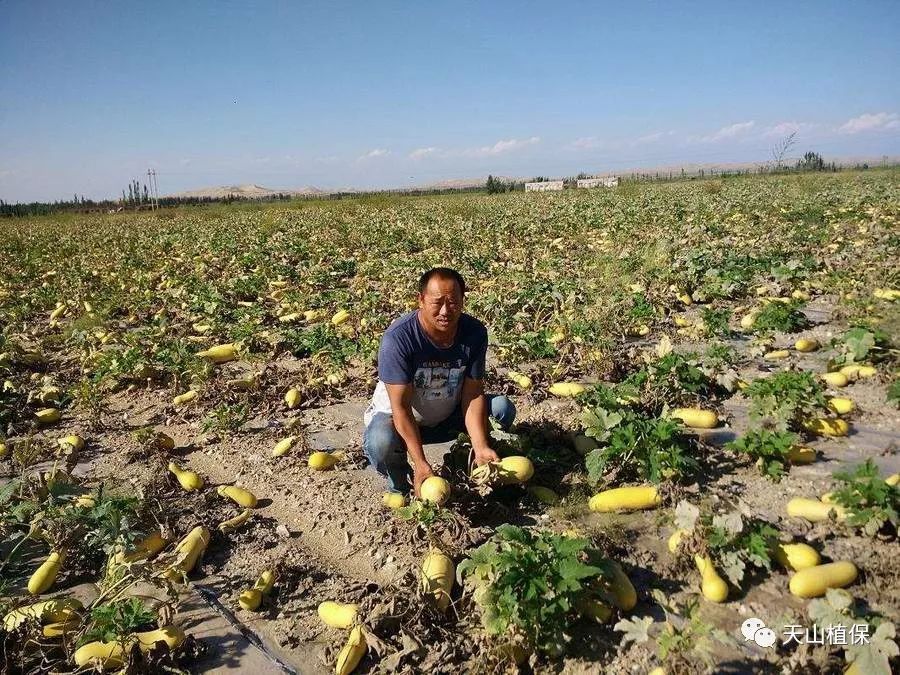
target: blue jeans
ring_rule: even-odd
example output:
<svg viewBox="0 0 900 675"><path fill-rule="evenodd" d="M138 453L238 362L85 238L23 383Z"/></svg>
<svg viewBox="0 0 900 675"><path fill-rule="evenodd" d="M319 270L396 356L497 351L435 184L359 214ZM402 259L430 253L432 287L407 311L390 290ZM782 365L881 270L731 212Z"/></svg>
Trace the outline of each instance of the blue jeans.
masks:
<svg viewBox="0 0 900 675"><path fill-rule="evenodd" d="M412 468L408 462L405 444L393 424L393 415L380 412L374 415L363 433L363 449L371 467L387 478L389 490L408 494L412 480ZM419 426L423 443L433 443L454 440L459 433L466 430L461 405L447 419L432 427ZM508 397L500 395L487 395L486 399L490 410L490 415L505 431L512 425L516 413L515 406Z"/></svg>

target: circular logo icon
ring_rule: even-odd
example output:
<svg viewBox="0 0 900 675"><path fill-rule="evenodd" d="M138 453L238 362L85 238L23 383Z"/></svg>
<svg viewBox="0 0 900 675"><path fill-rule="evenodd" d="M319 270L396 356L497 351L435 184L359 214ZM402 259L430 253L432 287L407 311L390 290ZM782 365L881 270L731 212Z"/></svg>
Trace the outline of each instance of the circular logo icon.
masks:
<svg viewBox="0 0 900 675"><path fill-rule="evenodd" d="M752 617L744 621L741 626L741 632L746 641L752 641L757 631L765 626L764 622L758 618Z"/></svg>
<svg viewBox="0 0 900 675"><path fill-rule="evenodd" d="M754 640L759 647L767 648L772 647L776 641L776 634L771 628L763 627L757 630L754 635Z"/></svg>

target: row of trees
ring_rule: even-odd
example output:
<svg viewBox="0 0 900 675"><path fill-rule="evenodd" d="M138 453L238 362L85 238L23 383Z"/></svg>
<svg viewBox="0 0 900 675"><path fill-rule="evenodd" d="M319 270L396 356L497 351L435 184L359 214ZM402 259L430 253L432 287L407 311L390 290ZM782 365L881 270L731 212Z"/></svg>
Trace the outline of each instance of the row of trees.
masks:
<svg viewBox="0 0 900 675"><path fill-rule="evenodd" d="M122 204L134 205L138 205L152 202L147 185L143 183L143 193L141 190L141 186L136 178L128 184L128 191L127 198L124 188L122 191Z"/></svg>
<svg viewBox="0 0 900 675"><path fill-rule="evenodd" d="M509 192L516 190L524 190L524 182L511 181L507 182L489 175L485 184L486 191L490 194ZM539 177L533 180L541 180Z"/></svg>

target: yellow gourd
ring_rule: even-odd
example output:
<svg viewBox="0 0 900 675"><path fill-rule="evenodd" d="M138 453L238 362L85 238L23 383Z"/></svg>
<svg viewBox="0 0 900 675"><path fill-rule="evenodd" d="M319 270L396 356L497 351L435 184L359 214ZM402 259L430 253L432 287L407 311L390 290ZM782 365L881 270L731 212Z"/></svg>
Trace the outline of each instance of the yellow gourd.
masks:
<svg viewBox="0 0 900 675"><path fill-rule="evenodd" d="M614 604L621 610L627 612L634 608L637 603L637 593L632 583L619 564L611 560L610 568L614 577L608 583L609 589L613 596Z"/></svg>
<svg viewBox="0 0 900 675"><path fill-rule="evenodd" d="M73 659L80 668L93 663L98 664L107 669L120 668L124 663L125 650L123 644L128 647L136 641L141 652L149 652L157 642L165 642L171 651L181 645L185 638L183 630L175 626L167 626L160 629L132 634L120 642L104 642L98 641L87 643L74 652Z"/></svg>
<svg viewBox="0 0 900 675"><path fill-rule="evenodd" d="M336 453L331 453L322 451L318 451L311 454L308 460L308 465L310 469L318 471L332 469L339 460L341 456Z"/></svg>
<svg viewBox="0 0 900 675"><path fill-rule="evenodd" d="M852 412L855 407L853 400L848 398L842 398L835 397L828 399L827 407L837 414L846 414Z"/></svg>
<svg viewBox="0 0 900 675"><path fill-rule="evenodd" d="M750 330L754 325L759 312L758 310L756 311L752 311L741 318L740 324L741 328L745 330Z"/></svg>
<svg viewBox="0 0 900 675"><path fill-rule="evenodd" d="M718 418L715 412L696 408L676 408L671 411L671 417L677 418L682 420L686 426L697 428L710 429L715 428L718 424Z"/></svg>
<svg viewBox="0 0 900 675"><path fill-rule="evenodd" d="M701 592L706 599L712 602L721 603L726 601L728 596L728 584L718 575L710 558L706 556L695 555L695 556L695 563L701 574Z"/></svg>
<svg viewBox="0 0 900 675"><path fill-rule="evenodd" d="M247 508L254 508L257 504L257 498L253 493L243 488L235 486L219 486L216 491L220 496L229 498L240 506Z"/></svg>
<svg viewBox="0 0 900 675"><path fill-rule="evenodd" d="M73 659L76 665L80 668L92 664L99 665L106 669L110 669L121 668L124 664L123 648L120 643L114 641L110 642L94 641L85 644L76 650L73 655Z"/></svg>
<svg viewBox="0 0 900 675"><path fill-rule="evenodd" d="M332 601L326 601L319 604L317 611L322 622L331 627L335 628L344 629L352 627L356 620L358 609L357 604L344 603L340 603Z"/></svg>
<svg viewBox="0 0 900 675"><path fill-rule="evenodd" d="M782 566L789 570L797 571L818 565L820 561L819 553L812 547L804 543L778 543L774 550L774 557Z"/></svg>
<svg viewBox="0 0 900 675"><path fill-rule="evenodd" d="M801 338L796 341L794 346L797 351L806 353L816 351L820 346L818 341L814 339Z"/></svg>
<svg viewBox="0 0 900 675"><path fill-rule="evenodd" d="M404 494L397 492L385 492L382 497L382 504L389 508L394 509L403 507L407 505L407 499Z"/></svg>
<svg viewBox="0 0 900 675"><path fill-rule="evenodd" d="M51 312L50 317L50 321L52 322L56 320L62 316L66 312L67 306L60 304Z"/></svg>
<svg viewBox="0 0 900 675"><path fill-rule="evenodd" d="M169 625L155 630L135 633L130 636L137 640L140 650L144 652L148 651L158 642L164 642L168 647L170 651L181 645L185 639L185 635L182 629L173 625Z"/></svg>
<svg viewBox="0 0 900 675"><path fill-rule="evenodd" d="M228 344L218 345L204 351L198 352L198 356L203 358L215 364L223 364L237 359L237 349L235 344L230 343Z"/></svg>
<svg viewBox="0 0 900 675"><path fill-rule="evenodd" d="M637 486L635 487L624 487L611 489L595 494L589 501L589 507L591 511L600 512L625 511L638 510L652 508L659 505L661 501L657 488L653 486Z"/></svg>
<svg viewBox="0 0 900 675"><path fill-rule="evenodd" d="M513 370L509 370L506 375L521 388L527 390L531 388L533 384L531 378Z"/></svg>
<svg viewBox="0 0 900 675"><path fill-rule="evenodd" d="M438 476L430 476L420 485L420 497L423 501L433 503L440 507L446 502L450 495L451 490L449 482Z"/></svg>
<svg viewBox="0 0 900 675"><path fill-rule="evenodd" d="M80 614L84 609L82 603L74 598L63 598L61 599L47 600L20 607L9 612L3 617L3 626L6 631L11 632L28 620L36 620L43 624L46 623L65 622Z"/></svg>
<svg viewBox="0 0 900 675"><path fill-rule="evenodd" d="M251 374L243 377L228 380L228 386L233 389L239 391L248 391L256 388L258 382L256 374Z"/></svg>
<svg viewBox="0 0 900 675"><path fill-rule="evenodd" d="M64 637L78 630L81 623L81 618L73 618L66 621L49 623L43 626L42 633L44 637L53 639L54 638Z"/></svg>
<svg viewBox="0 0 900 675"><path fill-rule="evenodd" d="M85 444L84 439L77 435L69 435L58 440L57 443L61 449L65 451L70 448L75 452L81 452L84 448Z"/></svg>
<svg viewBox="0 0 900 675"><path fill-rule="evenodd" d="M66 557L65 551L52 551L48 557L31 576L27 585L29 593L36 595L43 593L51 587L55 581L61 566L65 561Z"/></svg>
<svg viewBox="0 0 900 675"><path fill-rule="evenodd" d="M528 481L534 475L534 466L529 458L522 456L509 456L501 459L498 465L498 472L499 480L504 484L520 484Z"/></svg>
<svg viewBox="0 0 900 675"><path fill-rule="evenodd" d="M842 388L848 386L848 380L847 376L840 372L828 372L830 373L825 373L820 376L821 378L828 386L836 388Z"/></svg>
<svg viewBox="0 0 900 675"><path fill-rule="evenodd" d="M339 310L332 316L331 323L336 326L340 325L344 323L350 318L350 313L346 310L342 309Z"/></svg>
<svg viewBox="0 0 900 675"><path fill-rule="evenodd" d="M838 372L842 374L850 381L855 381L859 376L860 364L849 364L840 368Z"/></svg>
<svg viewBox="0 0 900 675"><path fill-rule="evenodd" d="M817 456L815 450L807 447L793 446L788 450L787 459L793 464L807 464L815 462Z"/></svg>
<svg viewBox="0 0 900 675"><path fill-rule="evenodd" d="M585 388L583 385L572 382L561 382L553 384L549 388L549 392L555 396L564 397L574 397L584 392Z"/></svg>
<svg viewBox="0 0 900 675"><path fill-rule="evenodd" d="M856 580L858 573L856 566L851 561L839 561L806 568L795 573L789 583L790 592L798 597L807 598L823 597L828 589L841 588L850 585Z"/></svg>
<svg viewBox="0 0 900 675"><path fill-rule="evenodd" d="M192 471L181 469L175 462L170 462L167 467L170 472L173 473L181 486L186 491L194 491L202 489L205 484L198 474Z"/></svg>
<svg viewBox="0 0 900 675"><path fill-rule="evenodd" d="M236 530L248 520L252 513L251 509L246 508L237 516L222 522L218 525L218 529L223 533L227 533Z"/></svg>
<svg viewBox="0 0 900 675"><path fill-rule="evenodd" d="M454 583L455 567L451 559L437 550L433 550L425 556L422 567L422 588L424 592L434 598L437 608L443 612L449 604L451 591Z"/></svg>
<svg viewBox="0 0 900 675"><path fill-rule="evenodd" d="M817 435L823 436L843 437L849 433L850 425L844 420L840 419L818 418L803 420L802 424L807 430Z"/></svg>
<svg viewBox="0 0 900 675"><path fill-rule="evenodd" d="M268 595L274 586L275 578L274 572L270 570L266 570L260 575L252 588L242 592L239 597L239 603L242 608L249 611L255 611L260 605L264 596Z"/></svg>
<svg viewBox="0 0 900 675"><path fill-rule="evenodd" d="M346 643L339 653L336 661L335 672L336 675L350 675L360 662L365 655L367 650L367 643L361 626L354 626L351 630Z"/></svg>
<svg viewBox="0 0 900 675"><path fill-rule="evenodd" d="M763 358L767 360L778 360L788 358L790 354L789 350L774 350L764 354Z"/></svg>
<svg viewBox="0 0 900 675"><path fill-rule="evenodd" d="M208 545L210 540L210 533L205 527L197 526L178 543L175 550L179 555L180 560L169 567L163 574L173 582L178 582L193 569Z"/></svg>
<svg viewBox="0 0 900 675"><path fill-rule="evenodd" d="M786 508L788 516L802 518L810 522L824 522L831 518L833 512L837 520L841 520L845 517L843 507L837 505L825 503L816 499L802 498L799 497L791 499L788 503Z"/></svg>
<svg viewBox="0 0 900 675"><path fill-rule="evenodd" d="M55 408L46 408L36 411L35 416L36 420L39 425L49 425L58 422L61 418L61 412Z"/></svg>
<svg viewBox="0 0 900 675"><path fill-rule="evenodd" d="M297 436L290 436L278 442L274 447L272 451L272 457L280 457L286 454L297 440Z"/></svg>
<svg viewBox="0 0 900 675"><path fill-rule="evenodd" d="M687 530L676 529L669 538L667 542L667 548L672 554L676 553L679 546L684 537L689 534Z"/></svg>
<svg viewBox="0 0 900 675"><path fill-rule="evenodd" d="M301 401L301 395L298 389L294 388L290 388L286 393L284 399L286 405L289 409L293 409L297 407Z"/></svg>
<svg viewBox="0 0 900 675"><path fill-rule="evenodd" d="M113 556L113 564L130 563L145 559L151 557L163 549L169 543L167 539L163 538L159 531L154 531L145 538L135 543L134 547L128 552L119 552Z"/></svg>
<svg viewBox="0 0 900 675"><path fill-rule="evenodd" d="M178 395L173 398L173 404L177 406L183 405L193 401L197 398L198 394L197 390L190 390L182 394Z"/></svg>

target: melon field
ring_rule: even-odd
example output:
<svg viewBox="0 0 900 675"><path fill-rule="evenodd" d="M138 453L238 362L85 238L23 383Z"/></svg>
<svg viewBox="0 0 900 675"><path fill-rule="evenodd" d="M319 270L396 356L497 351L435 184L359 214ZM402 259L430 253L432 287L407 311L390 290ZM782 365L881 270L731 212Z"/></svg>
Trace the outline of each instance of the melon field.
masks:
<svg viewBox="0 0 900 675"><path fill-rule="evenodd" d="M890 673L897 670L900 615L898 443L900 435L900 171L877 171L642 184L554 193L363 198L4 220L0 225L0 668L7 673L129 672L366 673ZM386 482L368 466L361 448L364 411L376 383L378 342L392 320L416 306L417 277L432 266L453 266L467 279L465 309L490 329L486 391L509 396L518 412L510 431L493 430L492 447L506 460L472 474L465 434L424 448L451 492L401 504L385 501Z"/></svg>

